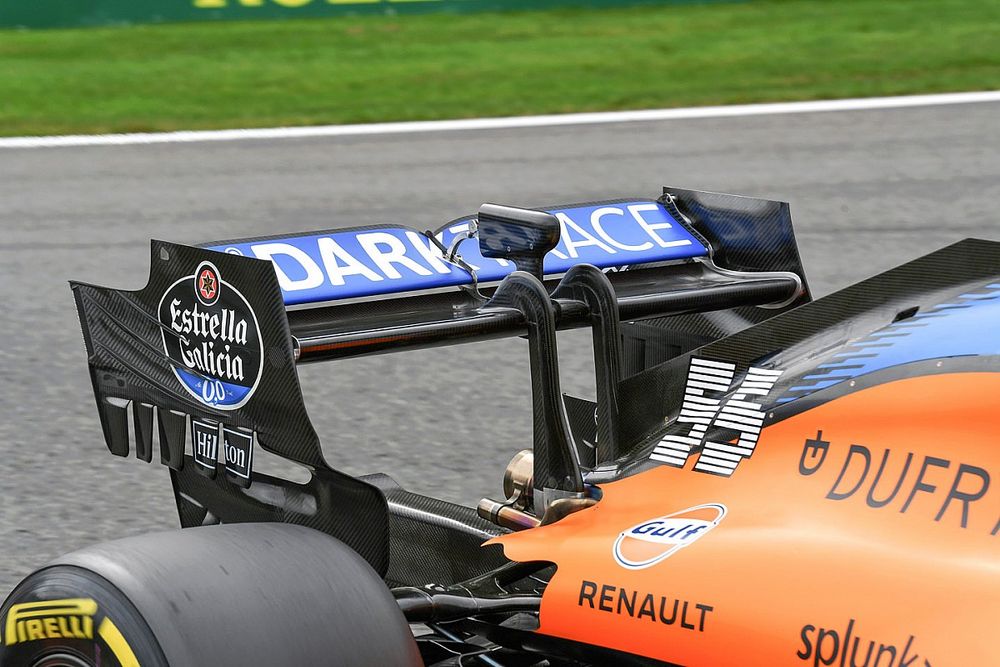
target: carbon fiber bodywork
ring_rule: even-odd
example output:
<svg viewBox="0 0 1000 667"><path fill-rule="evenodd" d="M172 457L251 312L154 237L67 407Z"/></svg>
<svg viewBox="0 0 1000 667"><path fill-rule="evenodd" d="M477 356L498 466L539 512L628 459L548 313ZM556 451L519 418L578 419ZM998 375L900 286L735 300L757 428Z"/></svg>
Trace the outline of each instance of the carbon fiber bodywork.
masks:
<svg viewBox="0 0 1000 667"><path fill-rule="evenodd" d="M361 478L381 489L387 500L390 516L390 566L385 578L391 586L416 586L431 582L448 585L468 580L499 567L507 562L498 546L483 547L483 542L508 532L479 517L474 509L406 491L386 474L374 474Z"/></svg>

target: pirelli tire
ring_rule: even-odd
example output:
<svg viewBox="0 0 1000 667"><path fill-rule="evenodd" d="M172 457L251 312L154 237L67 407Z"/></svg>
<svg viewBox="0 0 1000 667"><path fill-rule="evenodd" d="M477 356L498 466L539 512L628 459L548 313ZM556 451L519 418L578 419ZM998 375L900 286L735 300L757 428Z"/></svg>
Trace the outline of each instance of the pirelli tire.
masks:
<svg viewBox="0 0 1000 667"><path fill-rule="evenodd" d="M209 526L133 537L92 546L67 555L28 576L0 606L0 664L4 667L106 667L115 665L148 667L354 665L423 665L405 618L381 578L358 554L336 539L306 527L268 523Z"/></svg>

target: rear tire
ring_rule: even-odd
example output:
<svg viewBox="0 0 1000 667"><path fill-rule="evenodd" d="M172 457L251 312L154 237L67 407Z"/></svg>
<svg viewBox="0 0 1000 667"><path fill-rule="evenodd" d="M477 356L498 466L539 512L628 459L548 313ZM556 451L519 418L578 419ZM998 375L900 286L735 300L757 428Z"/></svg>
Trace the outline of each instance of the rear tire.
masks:
<svg viewBox="0 0 1000 667"><path fill-rule="evenodd" d="M294 666L317 665L422 665L409 626L380 576L354 551L328 535L302 526L269 523L216 525L134 537L89 547L62 557L27 577L0 607L0 664L21 667L79 667L104 666L181 667L240 665Z"/></svg>
<svg viewBox="0 0 1000 667"><path fill-rule="evenodd" d="M120 591L104 578L90 571L72 566L54 566L45 568L29 576L14 590L0 610L3 646L0 650L0 664L36 667L91 667L95 665L130 667L141 661L142 667L166 667L167 663L152 632L138 611Z"/></svg>

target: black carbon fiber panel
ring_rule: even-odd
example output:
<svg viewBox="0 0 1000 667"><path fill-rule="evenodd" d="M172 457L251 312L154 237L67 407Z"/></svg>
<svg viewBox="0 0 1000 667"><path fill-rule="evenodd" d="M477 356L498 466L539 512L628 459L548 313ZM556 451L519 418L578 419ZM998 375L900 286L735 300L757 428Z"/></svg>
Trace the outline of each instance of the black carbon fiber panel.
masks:
<svg viewBox="0 0 1000 667"><path fill-rule="evenodd" d="M571 432L579 454L581 466L587 468L591 468L597 465L597 404L593 401L565 394L563 399Z"/></svg>
<svg viewBox="0 0 1000 667"><path fill-rule="evenodd" d="M708 313L683 314L622 324L625 346L626 375L632 375L715 340L735 333L810 300L806 277L796 245L788 203L727 194L665 187L661 200L675 216L681 219L712 248L714 262L729 270L753 271L790 271L800 276L804 293L793 302L780 309L741 307Z"/></svg>
<svg viewBox="0 0 1000 667"><path fill-rule="evenodd" d="M182 470L170 472L182 528L220 523L277 522L296 524L315 529L338 538L363 555L379 573L384 575L388 568L388 522L370 521L366 524L361 522L369 511L370 492L382 493L369 485L333 470L316 470L308 483L300 484L254 472L254 483L248 489L231 482L225 475L218 475L213 479L197 473L193 459L189 455Z"/></svg>
<svg viewBox="0 0 1000 667"><path fill-rule="evenodd" d="M499 545L483 547L483 542L508 531L484 520L473 509L406 491L386 474L373 474L360 478L380 488L387 499L390 519L390 557L386 580L392 586L418 586L426 584L449 585L479 576L507 562Z"/></svg>
<svg viewBox="0 0 1000 667"><path fill-rule="evenodd" d="M194 499L205 493L204 505L210 507L230 497L248 504L247 515L258 515L262 509L249 502L254 492L236 494L218 459L220 425L253 434L262 448L315 469L312 492L324 501L323 516L301 515L297 521L328 532L361 553L382 574L388 560L388 520L384 497L375 487L332 470L326 463L302 399L284 305L273 268L269 262L153 240L149 281L140 291L128 292L72 282L88 353L89 367L105 438L112 453L123 456L129 453L128 410L130 403L156 407L162 457L173 469L179 486ZM198 464L182 456L192 421L202 421L209 434L215 429L215 441ZM195 302L195 275L208 261L211 269L209 297L230 300L226 308ZM231 350L230 359L240 356L247 381L227 387L217 378L233 367L220 369L223 355ZM182 382L189 375L204 390L222 386L227 396L244 392L242 402L212 402ZM142 409L140 415L138 456L147 460L150 425L143 423L150 410ZM172 327L184 315L207 329L209 310L213 315L211 335L197 330ZM228 508L216 515L226 520L239 520L240 509ZM183 341L183 364L169 352L178 340ZM185 299L196 305L182 313ZM225 327L229 317L230 335L219 334ZM194 470L202 470L207 476L199 479ZM163 316L175 319L167 327ZM231 333L238 327L246 327L238 334Z"/></svg>
<svg viewBox="0 0 1000 667"><path fill-rule="evenodd" d="M789 205L785 202L774 201L729 194L665 187L661 200L670 211L672 202L678 216L705 239L713 249L713 258L719 265L731 270L748 271L792 271L801 277L805 291L804 300L808 300L808 287L800 259L792 225Z"/></svg>

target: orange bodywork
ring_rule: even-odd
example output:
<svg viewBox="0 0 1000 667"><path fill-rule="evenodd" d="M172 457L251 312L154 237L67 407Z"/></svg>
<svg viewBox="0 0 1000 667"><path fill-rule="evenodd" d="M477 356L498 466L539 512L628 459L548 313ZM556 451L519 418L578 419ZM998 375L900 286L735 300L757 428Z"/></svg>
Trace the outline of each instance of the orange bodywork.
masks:
<svg viewBox="0 0 1000 667"><path fill-rule="evenodd" d="M542 599L539 632L685 665L822 665L882 667L1000 664L1000 373L953 373L909 378L850 393L766 427L752 456L729 478L692 471L693 458L684 469L661 466L604 486L600 503L550 525L496 538L512 561L552 561L558 568Z"/></svg>

